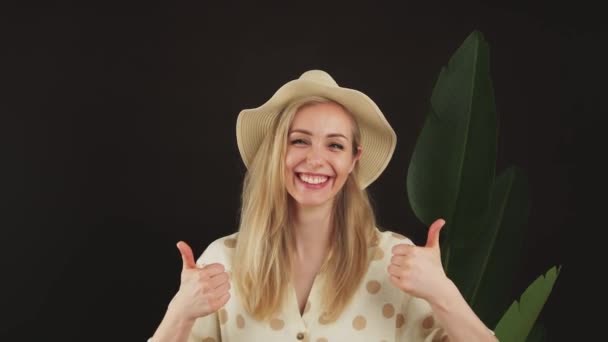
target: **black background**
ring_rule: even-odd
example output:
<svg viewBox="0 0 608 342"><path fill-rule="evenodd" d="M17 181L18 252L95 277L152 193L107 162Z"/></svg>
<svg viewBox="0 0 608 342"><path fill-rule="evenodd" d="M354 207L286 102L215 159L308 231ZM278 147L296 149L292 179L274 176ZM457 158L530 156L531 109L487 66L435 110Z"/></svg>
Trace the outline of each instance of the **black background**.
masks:
<svg viewBox="0 0 608 342"><path fill-rule="evenodd" d="M236 230L241 181L244 170L235 142L235 121L240 109L261 106L281 85L311 68L328 70L339 84L363 91L376 101L399 135L395 155L382 177L369 188L381 225L409 236L419 245L426 240L426 228L415 218L407 202L405 179L409 159L429 106L430 95L440 69L471 31L480 30L488 42L499 122L498 171L519 165L529 177L531 207L520 278L513 279L514 296L554 264L564 267L541 315L551 341L583 340L583 336L605 335L590 310L604 297L594 289L603 268L597 234L606 227L603 185L604 138L607 42L600 7L586 4L485 5L468 3L416 6L405 3L397 5L316 4L300 2L296 5L233 5L84 7L75 5L22 8L3 11L1 131L3 155L1 245L2 278L0 340L137 341L152 335L178 285L181 262L175 242L185 239L198 255L213 240Z"/></svg>

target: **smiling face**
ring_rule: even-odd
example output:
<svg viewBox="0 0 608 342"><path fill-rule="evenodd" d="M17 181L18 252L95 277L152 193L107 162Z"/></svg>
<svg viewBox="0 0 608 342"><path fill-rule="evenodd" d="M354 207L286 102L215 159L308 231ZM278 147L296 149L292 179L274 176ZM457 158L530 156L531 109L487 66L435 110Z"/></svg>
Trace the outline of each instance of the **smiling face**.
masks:
<svg viewBox="0 0 608 342"><path fill-rule="evenodd" d="M296 112L289 130L285 160L285 182L287 191L299 206L306 207L331 205L336 195L343 186L361 154L361 149L353 147L353 134L354 122L350 115L338 104L330 102L309 104L302 107Z"/></svg>

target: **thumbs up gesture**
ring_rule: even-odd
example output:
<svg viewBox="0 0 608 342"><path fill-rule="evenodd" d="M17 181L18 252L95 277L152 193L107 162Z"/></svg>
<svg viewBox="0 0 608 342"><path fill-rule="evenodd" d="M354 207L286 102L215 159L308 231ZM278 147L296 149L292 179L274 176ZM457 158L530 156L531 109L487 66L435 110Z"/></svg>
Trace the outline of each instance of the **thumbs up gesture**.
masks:
<svg viewBox="0 0 608 342"><path fill-rule="evenodd" d="M392 254L391 263L388 267L388 272L392 283L400 289L414 296L422 298L433 303L433 298L440 295L442 291L450 282L446 275L442 265L439 241L439 232L446 222L442 219L437 219L430 227L428 233L427 241L425 246L416 246L409 244L403 244L395 245L392 249Z"/></svg>
<svg viewBox="0 0 608 342"><path fill-rule="evenodd" d="M193 320L197 318L206 316L217 311L226 304L230 297L229 290L230 289L229 276L225 271L224 266L218 263L210 264L203 267L197 267L194 259L192 250L189 245L180 240L177 245L183 261L181 275L180 287L170 304L169 309L184 319L189 320Z"/></svg>

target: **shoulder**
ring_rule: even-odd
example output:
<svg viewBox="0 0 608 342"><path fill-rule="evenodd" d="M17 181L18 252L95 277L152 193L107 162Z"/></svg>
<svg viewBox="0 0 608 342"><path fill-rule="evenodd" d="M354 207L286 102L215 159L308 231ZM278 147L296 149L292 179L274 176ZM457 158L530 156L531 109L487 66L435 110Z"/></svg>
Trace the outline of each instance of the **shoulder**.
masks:
<svg viewBox="0 0 608 342"><path fill-rule="evenodd" d="M400 233L394 231L376 227L375 231L377 238L373 244L372 242L373 247L378 247L386 253L390 254L392 249L396 245L401 244L405 244L414 245L413 241L409 238Z"/></svg>
<svg viewBox="0 0 608 342"><path fill-rule="evenodd" d="M411 239L397 232L376 227L374 230L374 235L368 249L368 254L371 261L377 261L371 264L373 268L383 268L389 265L393 254L392 251L393 247L400 244L405 244L414 245Z"/></svg>
<svg viewBox="0 0 608 342"><path fill-rule="evenodd" d="M408 244L413 245L413 241L400 233L390 230L375 227L373 236L368 247L368 267L364 283L365 289L370 293L376 293L376 289L384 289L383 295L377 298L382 300L401 305L404 297L404 292L395 287L390 280L388 270L393 254L392 250L394 246L401 244ZM368 298L366 295L361 298Z"/></svg>
<svg viewBox="0 0 608 342"><path fill-rule="evenodd" d="M218 238L210 243L205 249L204 251L197 260L197 265L202 265L214 263L219 263L223 264L227 268L231 268L232 256L236 244L237 232L232 234L228 235Z"/></svg>

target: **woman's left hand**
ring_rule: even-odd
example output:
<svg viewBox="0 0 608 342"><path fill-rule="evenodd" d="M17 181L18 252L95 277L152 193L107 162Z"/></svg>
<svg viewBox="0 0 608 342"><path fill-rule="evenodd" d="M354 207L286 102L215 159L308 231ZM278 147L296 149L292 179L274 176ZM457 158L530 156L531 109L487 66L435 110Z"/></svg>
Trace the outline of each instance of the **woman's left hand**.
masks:
<svg viewBox="0 0 608 342"><path fill-rule="evenodd" d="M417 246L409 244L403 244L395 245L392 249L393 255L388 270L391 282L400 289L414 296L422 298L432 303L437 296L439 296L449 288L451 282L446 275L442 265L439 241L439 232L446 222L442 219L437 219L430 227L428 233L427 241L425 246Z"/></svg>

